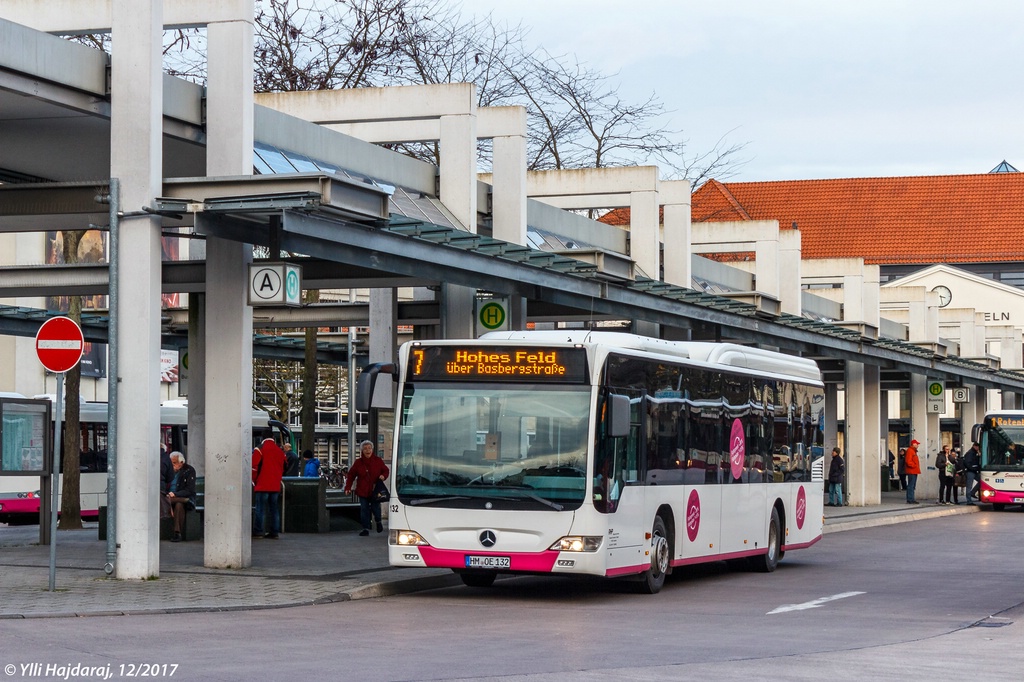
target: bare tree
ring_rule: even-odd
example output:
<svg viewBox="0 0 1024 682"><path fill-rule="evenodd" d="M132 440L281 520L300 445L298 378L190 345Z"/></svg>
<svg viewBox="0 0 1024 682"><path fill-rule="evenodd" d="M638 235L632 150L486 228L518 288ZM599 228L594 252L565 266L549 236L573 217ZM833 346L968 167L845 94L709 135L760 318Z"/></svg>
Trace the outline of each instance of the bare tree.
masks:
<svg viewBox="0 0 1024 682"><path fill-rule="evenodd" d="M80 390L81 368L80 362L65 374L64 411L62 462L63 479L61 488L61 509L58 528L62 530L82 529L80 487L80 454L81 440L80 417ZM84 232L80 231L63 231L63 259L66 264L78 263L78 247ZM81 296L73 295L70 299L68 317L81 325L82 300Z"/></svg>

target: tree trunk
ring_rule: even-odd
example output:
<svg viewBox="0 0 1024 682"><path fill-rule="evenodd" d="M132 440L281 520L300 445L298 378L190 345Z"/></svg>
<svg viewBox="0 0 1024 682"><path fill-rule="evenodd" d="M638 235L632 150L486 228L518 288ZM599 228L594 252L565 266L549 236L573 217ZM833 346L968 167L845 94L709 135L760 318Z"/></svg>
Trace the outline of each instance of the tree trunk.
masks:
<svg viewBox="0 0 1024 682"><path fill-rule="evenodd" d="M81 367L80 363L65 374L64 398L64 417L62 462L63 480L61 488L61 509L58 530L77 530L82 528L80 486L80 451L81 441L80 418L80 389ZM78 245L83 234L81 231L63 231L64 260L66 264L78 263ZM68 316L77 323L81 323L82 297L71 295Z"/></svg>
<svg viewBox="0 0 1024 682"><path fill-rule="evenodd" d="M303 369L301 422L302 426L302 433L300 451L312 450L314 446L316 419L316 396L318 384L317 339L318 327L310 326L305 329L305 360ZM304 295L304 303L309 304L319 302L319 290L307 290Z"/></svg>

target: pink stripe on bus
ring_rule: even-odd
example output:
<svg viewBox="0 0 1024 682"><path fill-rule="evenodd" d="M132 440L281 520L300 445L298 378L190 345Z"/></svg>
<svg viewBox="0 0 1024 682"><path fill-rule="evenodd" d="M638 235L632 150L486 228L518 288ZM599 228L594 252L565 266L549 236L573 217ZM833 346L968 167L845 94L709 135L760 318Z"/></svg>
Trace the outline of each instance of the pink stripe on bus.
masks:
<svg viewBox="0 0 1024 682"><path fill-rule="evenodd" d="M822 535L818 535L818 536L808 542L800 543L795 543L783 545L782 551L786 551L807 548L815 544L822 539Z"/></svg>
<svg viewBox="0 0 1024 682"><path fill-rule="evenodd" d="M550 572L560 552L552 551L545 551L536 553L484 552L440 549L433 547L423 546L418 549L426 567L457 568L466 568L465 559L466 555L479 556L506 556L510 558L510 570L528 572Z"/></svg>

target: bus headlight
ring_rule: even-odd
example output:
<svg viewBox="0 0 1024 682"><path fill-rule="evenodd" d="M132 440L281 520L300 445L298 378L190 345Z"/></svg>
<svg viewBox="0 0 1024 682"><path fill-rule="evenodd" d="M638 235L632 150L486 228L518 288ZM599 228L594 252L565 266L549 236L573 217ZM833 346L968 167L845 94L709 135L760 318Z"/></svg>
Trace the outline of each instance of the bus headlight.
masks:
<svg viewBox="0 0 1024 682"><path fill-rule="evenodd" d="M429 544L423 539L421 535L413 531L409 530L394 529L389 531L389 544L401 546L424 546Z"/></svg>
<svg viewBox="0 0 1024 682"><path fill-rule="evenodd" d="M556 541L549 549L554 551L571 552L597 552L602 543L603 536L565 536Z"/></svg>

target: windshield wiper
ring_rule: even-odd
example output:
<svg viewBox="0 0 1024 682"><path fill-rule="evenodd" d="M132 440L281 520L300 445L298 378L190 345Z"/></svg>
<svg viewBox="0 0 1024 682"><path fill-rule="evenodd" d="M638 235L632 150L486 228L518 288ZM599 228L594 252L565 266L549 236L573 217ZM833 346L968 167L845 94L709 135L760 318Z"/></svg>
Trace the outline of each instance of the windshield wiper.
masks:
<svg viewBox="0 0 1024 682"><path fill-rule="evenodd" d="M442 496L440 497L426 497L410 500L407 504L410 506L415 506L426 505L440 502L444 502L473 499L466 496Z"/></svg>
<svg viewBox="0 0 1024 682"><path fill-rule="evenodd" d="M522 497L500 496L492 499L501 499L507 501L514 501L525 497L545 505L557 511L563 510L563 505L551 501L537 495L522 487L502 487L503 490L513 490L522 494Z"/></svg>

